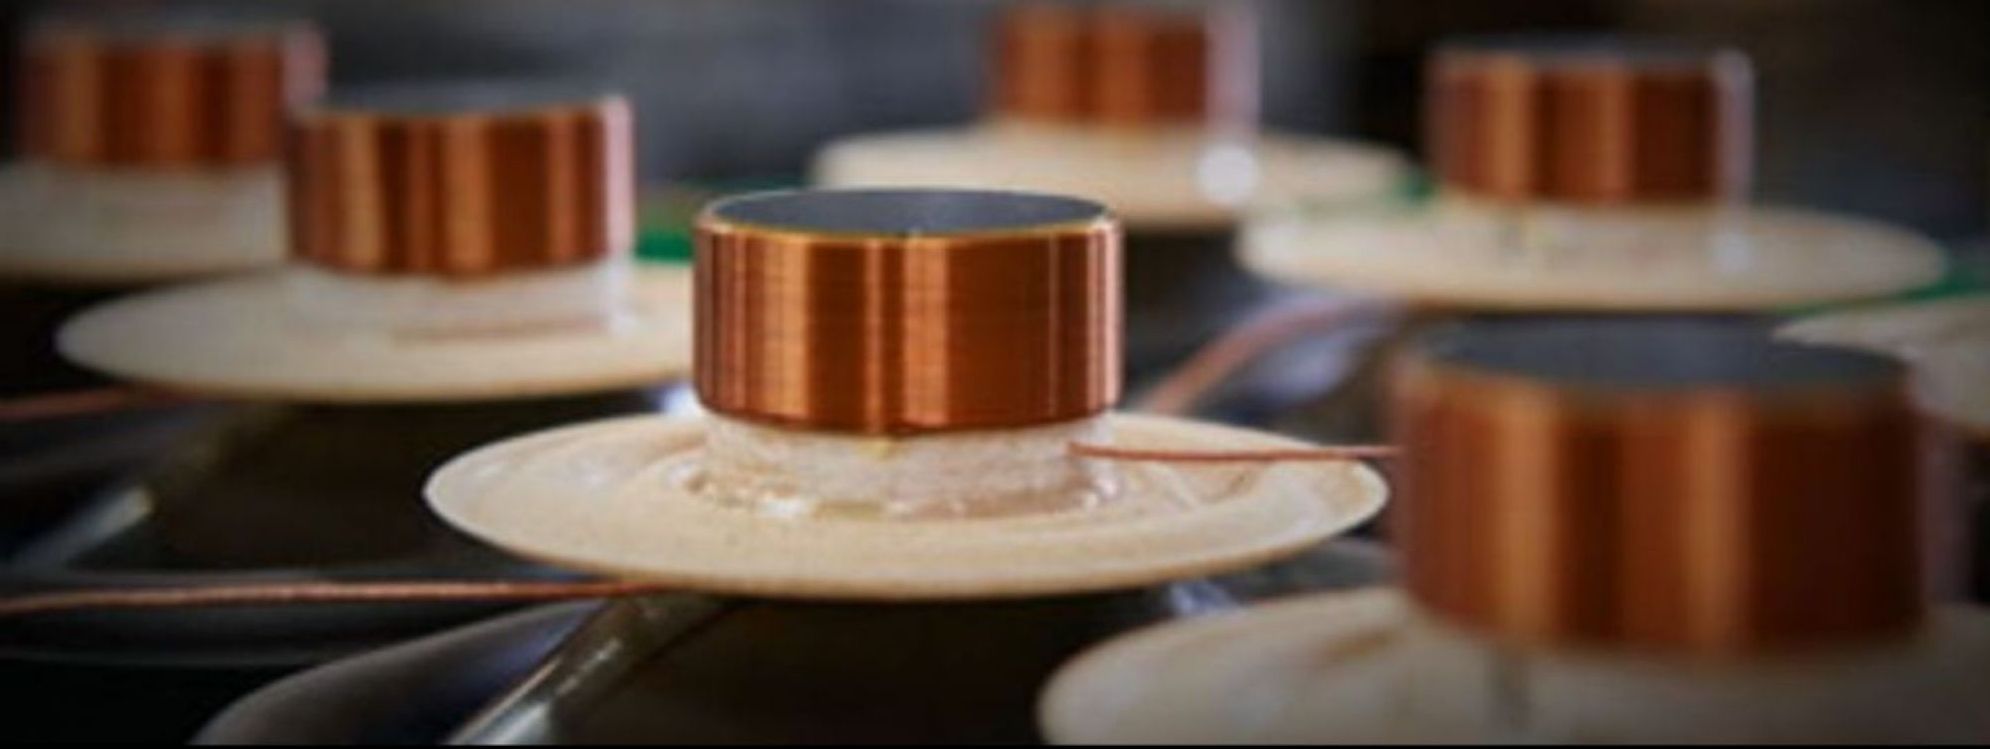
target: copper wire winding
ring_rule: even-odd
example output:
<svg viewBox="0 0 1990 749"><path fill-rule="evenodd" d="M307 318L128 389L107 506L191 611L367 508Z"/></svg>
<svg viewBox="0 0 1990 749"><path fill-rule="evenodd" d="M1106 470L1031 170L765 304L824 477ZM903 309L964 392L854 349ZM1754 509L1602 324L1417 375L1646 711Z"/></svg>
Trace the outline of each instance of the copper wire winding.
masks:
<svg viewBox="0 0 1990 749"><path fill-rule="evenodd" d="M1019 121L1092 124L1119 127L1196 123L1237 117L1223 108L1236 106L1222 95L1256 83L1238 61L1256 51L1225 36L1211 14L1118 5L1094 8L1075 8L1049 3L1026 3L1004 9L994 27L992 105L996 117Z"/></svg>
<svg viewBox="0 0 1990 749"><path fill-rule="evenodd" d="M1631 648L1719 656L1894 636L1918 624L1923 609L1914 416L1891 362L1836 351L1706 346L1705 330L1652 320L1589 321L1579 337L1566 325L1463 324L1431 337L1396 369L1391 419L1404 458L1397 463L1389 529L1403 554L1404 584L1422 609L1490 638L1519 645ZM1655 386L1602 385L1502 367L1547 356L1538 349L1509 349L1525 330L1563 351L1580 351L1586 368L1608 361L1643 361L1658 346L1679 362L1719 360L1810 373L1812 381L1749 384L1735 380ZM1463 361L1454 352L1467 342L1495 355Z"/></svg>
<svg viewBox="0 0 1990 749"><path fill-rule="evenodd" d="M1750 74L1746 58L1733 51L1589 45L1567 40L1568 49L1552 43L1465 42L1441 47L1433 56L1426 86L1426 126L1432 169L1445 186L1479 197L1510 201L1545 200L1592 204L1635 202L1696 202L1743 195L1750 169Z"/></svg>
<svg viewBox="0 0 1990 749"><path fill-rule="evenodd" d="M181 170L234 167L275 162L282 154L284 117L289 109L321 95L326 83L325 52L317 31L307 24L293 23L220 32L179 29L166 22L152 29L107 29L88 22L66 20L46 23L33 30L24 45L21 78L23 103L19 110L23 152L30 157L67 165Z"/></svg>
<svg viewBox="0 0 1990 749"><path fill-rule="evenodd" d="M796 428L848 433L904 435L1027 426L1073 420L1104 411L1120 398L1120 234L1118 224L1097 204L1064 198L975 191L826 191L748 196L717 204L702 215L696 228L694 385L705 408L730 417ZM895 214L881 225L906 224L920 229L841 231L757 222L817 210L849 215ZM965 222L978 228L936 231L928 227L954 214L1002 218ZM1008 213L1035 211L1026 221Z"/></svg>
<svg viewBox="0 0 1990 749"><path fill-rule="evenodd" d="M330 104L300 113L292 126L288 178L292 256L301 262L348 274L480 277L509 272L570 267L631 250L634 240L633 136L629 104L617 96L544 102L447 107L406 111L368 109L363 103ZM445 88L428 93L439 99L465 93Z"/></svg>

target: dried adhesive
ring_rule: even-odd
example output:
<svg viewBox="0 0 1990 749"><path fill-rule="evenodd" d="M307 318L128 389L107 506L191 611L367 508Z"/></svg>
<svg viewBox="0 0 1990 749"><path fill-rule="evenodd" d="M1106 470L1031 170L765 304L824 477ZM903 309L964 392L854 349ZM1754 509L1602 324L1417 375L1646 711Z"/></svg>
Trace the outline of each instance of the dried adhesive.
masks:
<svg viewBox="0 0 1990 749"><path fill-rule="evenodd" d="M1095 417L1046 426L912 436L856 435L797 430L710 416L701 449L684 455L669 476L687 490L780 518L816 514L906 519L991 516L1081 510L1098 506L1116 493L1116 475L1109 464L1073 457L1068 448L1073 441L1104 442L1110 435L1105 417Z"/></svg>

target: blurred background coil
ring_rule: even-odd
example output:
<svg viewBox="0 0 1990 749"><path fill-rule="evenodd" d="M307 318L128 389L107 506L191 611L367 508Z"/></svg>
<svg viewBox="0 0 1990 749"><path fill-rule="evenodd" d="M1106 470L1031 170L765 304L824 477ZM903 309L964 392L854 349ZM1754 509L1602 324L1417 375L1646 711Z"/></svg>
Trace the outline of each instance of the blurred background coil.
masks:
<svg viewBox="0 0 1990 749"><path fill-rule="evenodd" d="M1028 2L1001 9L993 39L994 107L997 117L1011 121L1095 124L1115 126L1194 125L1246 113L1225 110L1241 109L1256 86L1256 50L1249 34L1231 27L1250 21L1236 9L1158 8L1127 4L1090 7Z"/></svg>
<svg viewBox="0 0 1990 749"><path fill-rule="evenodd" d="M1655 40L1516 36L1459 41L1437 48L1427 71L1425 118L1432 168L1444 186L1472 196L1497 200L1544 200L1576 203L1693 202L1739 197L1746 191L1751 162L1752 76L1746 56L1736 51Z"/></svg>
<svg viewBox="0 0 1990 749"><path fill-rule="evenodd" d="M309 23L114 15L87 20L58 18L35 25L22 47L22 102L18 110L22 153L30 158L74 166L162 169L207 169L271 163L281 156L284 118L288 111L321 95L326 83L325 51L319 33Z"/></svg>
<svg viewBox="0 0 1990 749"><path fill-rule="evenodd" d="M1855 641L1902 633L1918 623L1923 600L1915 422L1897 364L1867 355L1770 343L1759 330L1743 322L1671 318L1468 322L1433 331L1399 365L1392 404L1402 458L1391 532L1405 554L1407 586L1420 604L1445 619L1507 641L1529 644L1616 646L1722 654Z"/></svg>
<svg viewBox="0 0 1990 749"><path fill-rule="evenodd" d="M346 273L469 276L580 265L633 247L634 154L630 109L622 97L468 85L388 89L304 111L294 125L289 177L293 255L307 263Z"/></svg>

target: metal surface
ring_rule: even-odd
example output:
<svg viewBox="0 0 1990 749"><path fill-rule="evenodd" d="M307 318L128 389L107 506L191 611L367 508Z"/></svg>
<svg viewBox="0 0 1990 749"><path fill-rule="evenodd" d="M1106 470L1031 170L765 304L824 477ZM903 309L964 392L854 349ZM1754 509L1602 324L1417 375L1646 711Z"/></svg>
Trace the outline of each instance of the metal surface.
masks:
<svg viewBox="0 0 1990 749"><path fill-rule="evenodd" d="M530 676L544 659L602 606L597 603L569 603L536 607L382 648L271 682L212 715L192 741L201 744L291 743L299 744L438 743L506 685Z"/></svg>
<svg viewBox="0 0 1990 749"><path fill-rule="evenodd" d="M31 418L14 409L23 403L116 388L103 377L67 363L54 350L54 329L66 318L117 293L107 289L52 289L0 284L0 397L14 418L0 418L0 557L6 556L88 500L140 471L222 409L200 404L176 404L99 410L82 408L63 413L44 413Z"/></svg>
<svg viewBox="0 0 1990 749"><path fill-rule="evenodd" d="M474 715L446 740L453 744L544 744L557 738L553 722L556 716L582 709L591 701L597 700L649 657L690 631L717 618L735 605L722 599L690 595L630 599L609 605L589 619L521 682Z"/></svg>

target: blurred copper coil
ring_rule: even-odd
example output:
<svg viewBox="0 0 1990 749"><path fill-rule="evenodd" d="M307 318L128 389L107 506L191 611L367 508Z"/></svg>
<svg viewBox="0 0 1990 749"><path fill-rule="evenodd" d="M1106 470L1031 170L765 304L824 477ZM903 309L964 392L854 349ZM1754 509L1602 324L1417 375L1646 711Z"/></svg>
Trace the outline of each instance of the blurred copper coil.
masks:
<svg viewBox="0 0 1990 749"><path fill-rule="evenodd" d="M1897 365L1868 355L1776 344L1745 322L1674 319L1619 319L1579 321L1479 321L1436 332L1400 364L1392 413L1402 457L1391 529L1406 554L1406 582L1417 602L1440 617L1501 640L1520 644L1593 646L1729 654L1884 638L1913 628L1924 599L1917 486L1916 424Z"/></svg>
<svg viewBox="0 0 1990 749"><path fill-rule="evenodd" d="M281 155L284 116L290 108L319 97L325 86L324 46L316 30L305 22L268 22L111 16L103 19L47 21L34 27L24 44L20 122L25 156L67 165L186 169L202 169L271 163Z"/></svg>
<svg viewBox="0 0 1990 749"><path fill-rule="evenodd" d="M1123 4L1089 8L1031 3L1007 7L997 21L994 43L994 110L997 116L1014 120L1104 124L1118 126L1195 123L1216 117L1224 106L1217 96L1221 87L1251 86L1251 66L1240 59L1256 50L1221 32L1216 17L1204 12L1168 11Z"/></svg>
<svg viewBox="0 0 1990 749"><path fill-rule="evenodd" d="M1474 196L1500 200L1547 200L1580 203L1670 202L1704 201L1742 195L1749 177L1752 88L1749 61L1739 52L1613 39L1515 39L1457 43L1442 47L1433 55L1426 83L1426 133L1432 169L1446 186Z"/></svg>
<svg viewBox="0 0 1990 749"><path fill-rule="evenodd" d="M304 262L348 273L472 276L583 264L631 249L633 242L633 141L629 106L619 96L587 96L495 84L391 90L302 112L293 127L289 179L293 255Z"/></svg>
<svg viewBox="0 0 1990 749"><path fill-rule="evenodd" d="M771 193L720 201L704 210L697 227L695 385L705 408L728 416L807 429L878 434L908 434L1022 426L1081 418L1109 408L1120 395L1120 230L1097 203L1053 196L959 190L868 190Z"/></svg>

